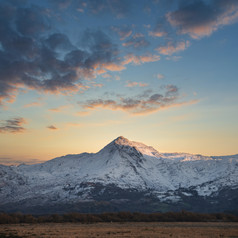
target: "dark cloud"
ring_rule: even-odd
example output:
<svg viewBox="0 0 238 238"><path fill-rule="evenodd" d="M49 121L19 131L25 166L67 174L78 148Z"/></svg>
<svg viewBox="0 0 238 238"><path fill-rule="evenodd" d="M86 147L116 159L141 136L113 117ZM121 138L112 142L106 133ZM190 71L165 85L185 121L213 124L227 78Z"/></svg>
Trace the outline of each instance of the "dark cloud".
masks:
<svg viewBox="0 0 238 238"><path fill-rule="evenodd" d="M116 62L118 59L118 53L117 45L112 43L112 41L109 36L102 31L98 30L99 31L94 31L86 30L82 38L82 44L90 55L89 56L85 62L86 67L95 68L95 66L99 64Z"/></svg>
<svg viewBox="0 0 238 238"><path fill-rule="evenodd" d="M25 130L25 129L22 125L26 123L26 120L23 118L12 118L14 119L9 119L4 121L0 121L0 133L17 133L24 132Z"/></svg>
<svg viewBox="0 0 238 238"><path fill-rule="evenodd" d="M58 128L53 125L51 125L47 127L48 129L53 130L57 130Z"/></svg>
<svg viewBox="0 0 238 238"><path fill-rule="evenodd" d="M177 11L167 13L167 18L172 26L178 27L180 34L189 34L193 38L197 39L211 34L215 31L221 26L229 24L238 19L238 1L234 0L216 0L210 1L196 0L191 1L180 1L180 5Z"/></svg>
<svg viewBox="0 0 238 238"><path fill-rule="evenodd" d="M129 13L131 8L131 2L130 2L126 0L108 0L108 4L109 4L111 9L114 14L116 14L116 16L120 18L121 17L123 17Z"/></svg>
<svg viewBox="0 0 238 238"><path fill-rule="evenodd" d="M89 100L85 102L87 103L81 104L85 110L86 109L93 110L97 108L103 108L113 110L119 110L128 112L134 114L146 114L160 110L166 108L176 106L180 106L186 104L193 103L195 102L178 102L179 96L179 91L176 85L168 85L164 87L164 92L159 93L155 93L151 90L145 90L142 94L132 97L123 97L121 96L117 98L112 99L103 99Z"/></svg>
<svg viewBox="0 0 238 238"><path fill-rule="evenodd" d="M71 3L72 5L72 0L48 0L59 8L62 9L64 9L70 6Z"/></svg>
<svg viewBox="0 0 238 238"><path fill-rule="evenodd" d="M146 90L145 90L140 94L136 97L142 98L140 99L151 97L149 96L153 94L153 90L152 89L148 89Z"/></svg>
<svg viewBox="0 0 238 238"><path fill-rule="evenodd" d="M71 43L67 36L61 33L57 33L50 35L46 40L45 42L48 47L53 50L57 49L62 50L72 50L76 48L71 44Z"/></svg>
<svg viewBox="0 0 238 238"><path fill-rule="evenodd" d="M93 77L97 70L104 68L108 70L120 70L125 67L120 66L119 61L117 45L113 44L109 36L102 31L94 31L86 30L82 35L82 40L79 46L74 46L66 35L58 32L54 32L49 23L50 21L44 9L35 6L25 7L20 7L13 5L10 2L4 1L0 5L0 40L1 44L0 53L0 105L4 102L12 102L16 96L19 88L26 88L45 92L58 93L64 93L86 89L83 84L84 78Z"/></svg>
<svg viewBox="0 0 238 238"><path fill-rule="evenodd" d="M44 16L44 9L41 8L36 6L31 6L31 8L18 8L16 14L15 24L16 24L17 31L23 35L27 36L28 35L37 35L41 34L50 28L49 24L47 22L47 18L42 17L43 14Z"/></svg>
<svg viewBox="0 0 238 238"><path fill-rule="evenodd" d="M98 13L106 11L106 8L108 8L107 3L107 1L105 0L89 0L87 4L88 9L93 13L95 14L99 14Z"/></svg>
<svg viewBox="0 0 238 238"><path fill-rule="evenodd" d="M131 3L126 0L88 0L87 3L87 7L91 13L96 14L100 14L111 13L117 17L124 17L127 13L128 15Z"/></svg>
<svg viewBox="0 0 238 238"><path fill-rule="evenodd" d="M81 12L87 11L88 13L101 16L106 14L110 14L115 17L120 18L125 17L130 12L131 6L131 1L123 0L86 0L88 1L82 0L49 0L51 3L59 9L63 10L67 8L71 7Z"/></svg>

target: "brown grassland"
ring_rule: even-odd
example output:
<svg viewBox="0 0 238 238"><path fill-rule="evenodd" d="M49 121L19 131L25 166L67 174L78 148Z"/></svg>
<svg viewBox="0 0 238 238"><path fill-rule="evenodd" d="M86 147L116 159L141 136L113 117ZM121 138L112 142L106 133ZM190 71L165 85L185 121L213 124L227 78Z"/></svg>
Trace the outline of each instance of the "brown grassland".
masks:
<svg viewBox="0 0 238 238"><path fill-rule="evenodd" d="M81 237L93 237L97 238L108 237L147 237L152 238L156 237L161 238L173 237L182 238L196 238L200 237L207 238L207 237L216 238L221 237L238 238L238 223L222 222L150 222L147 223L143 222L135 223L137 222L120 223L97 223L91 224L69 223L53 223L31 224L0 224L0 238L10 237L14 238L21 237L68 237L72 238Z"/></svg>

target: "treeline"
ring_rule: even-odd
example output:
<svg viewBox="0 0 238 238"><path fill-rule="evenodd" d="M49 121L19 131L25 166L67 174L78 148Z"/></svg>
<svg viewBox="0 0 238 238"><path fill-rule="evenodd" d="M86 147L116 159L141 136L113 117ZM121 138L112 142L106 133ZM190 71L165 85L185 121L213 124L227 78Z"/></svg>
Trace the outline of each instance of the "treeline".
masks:
<svg viewBox="0 0 238 238"><path fill-rule="evenodd" d="M155 213L149 214L141 213L133 212L135 213L127 212L110 213L94 214L83 214L79 213L57 214L36 216L28 214L16 213L10 214L4 213L0 213L0 224L5 224L28 223L50 223L48 222L56 223L71 222L86 223L109 222L217 222L238 222L238 216L231 214L220 213L208 214L204 214L196 213L185 211L179 212Z"/></svg>

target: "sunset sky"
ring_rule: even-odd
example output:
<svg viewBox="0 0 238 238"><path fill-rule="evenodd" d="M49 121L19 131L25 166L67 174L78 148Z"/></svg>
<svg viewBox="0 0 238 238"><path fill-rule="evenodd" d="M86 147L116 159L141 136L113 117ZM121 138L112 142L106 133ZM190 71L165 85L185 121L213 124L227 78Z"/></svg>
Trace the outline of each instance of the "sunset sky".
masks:
<svg viewBox="0 0 238 238"><path fill-rule="evenodd" d="M184 152L207 155L229 155L238 153L238 0L232 0L150 0L28 0L0 0L0 163L34 162L46 160L62 155L86 152L96 152L112 140L121 135L131 140L139 141L152 146L160 152Z"/></svg>

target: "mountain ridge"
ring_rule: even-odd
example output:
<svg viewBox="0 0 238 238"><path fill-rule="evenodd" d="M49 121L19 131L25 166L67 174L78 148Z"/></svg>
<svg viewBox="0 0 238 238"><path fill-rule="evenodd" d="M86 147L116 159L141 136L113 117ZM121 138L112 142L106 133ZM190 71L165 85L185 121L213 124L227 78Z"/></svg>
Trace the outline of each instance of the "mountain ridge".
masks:
<svg viewBox="0 0 238 238"><path fill-rule="evenodd" d="M233 206L237 202L238 194L238 156L212 157L182 153L160 153L152 147L139 142L130 141L124 137L120 136L96 153L86 153L62 156L39 164L14 166L0 166L0 210L7 211L14 205L16 211L29 211L38 212L43 209L59 212L76 210L83 211L86 204L96 211L106 209L102 204L106 203L113 207L110 211L130 209L148 209L148 211L154 211L166 209L173 210L185 208L192 211L201 209L195 202L203 204L203 209L217 209L222 211L234 207L238 210L238 205ZM228 193L231 200L225 205L224 200Z"/></svg>

